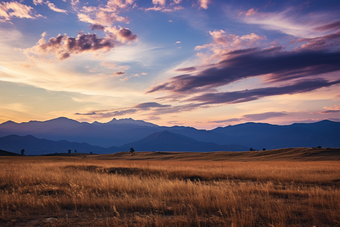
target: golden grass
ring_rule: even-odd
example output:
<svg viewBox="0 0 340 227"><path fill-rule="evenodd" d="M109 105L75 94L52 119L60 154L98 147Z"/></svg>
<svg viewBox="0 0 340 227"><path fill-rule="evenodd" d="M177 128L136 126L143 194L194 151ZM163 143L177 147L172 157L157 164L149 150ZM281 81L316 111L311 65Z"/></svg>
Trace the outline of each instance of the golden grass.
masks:
<svg viewBox="0 0 340 227"><path fill-rule="evenodd" d="M223 161L200 160L192 161L176 158L169 160L146 159L142 156L163 154L139 153L134 156L121 154L121 160L101 160L109 156L65 157L1 157L0 162L0 226L26 225L41 226L208 226L340 226L340 161L259 161L255 162ZM194 154L177 154L186 156Z"/></svg>

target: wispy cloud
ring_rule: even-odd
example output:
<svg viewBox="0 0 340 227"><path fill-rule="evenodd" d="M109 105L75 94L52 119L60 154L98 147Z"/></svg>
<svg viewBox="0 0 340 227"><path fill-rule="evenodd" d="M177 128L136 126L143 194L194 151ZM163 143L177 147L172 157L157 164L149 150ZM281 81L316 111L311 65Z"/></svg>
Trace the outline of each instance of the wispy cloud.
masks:
<svg viewBox="0 0 340 227"><path fill-rule="evenodd" d="M274 48L260 49L255 48L249 49L232 51L225 55L223 59L207 68L195 74L185 74L174 77L162 84L152 87L147 93L152 93L158 91L166 91L176 93L183 93L201 92L229 84L238 80L257 76L266 75L266 80L269 82L285 81L298 78L316 76L328 72L332 72L340 70L339 60L340 52L316 51L307 50L299 51L284 51L282 47L272 47Z"/></svg>
<svg viewBox="0 0 340 227"><path fill-rule="evenodd" d="M33 3L36 5L40 5L45 4L52 10L56 12L63 13L67 14L68 11L67 10L58 8L55 4L49 1L39 0L33 0Z"/></svg>
<svg viewBox="0 0 340 227"><path fill-rule="evenodd" d="M129 114L131 114L143 111L158 110L164 108L168 108L172 106L168 105L163 105L156 102L147 102L145 103L141 103L131 107L125 108L116 109L102 110L98 110L92 111L85 113L75 113L75 115L83 115L92 116L95 118L105 118L110 117L121 116Z"/></svg>
<svg viewBox="0 0 340 227"><path fill-rule="evenodd" d="M244 22L248 24L255 24L260 26L265 29L274 30L280 31L286 34L302 38L312 38L320 36L320 31L324 35L335 30L339 27L339 22L335 12L320 12L308 15L300 13L299 9L293 8L287 8L286 10L278 12L259 12L255 9L251 9L246 12L239 13L239 18Z"/></svg>
<svg viewBox="0 0 340 227"><path fill-rule="evenodd" d="M227 123L231 122L248 121L258 121L265 120L271 118L285 116L288 114L285 112L263 112L265 113L250 114L244 115L240 118L232 118L223 120L211 121L209 122L212 123Z"/></svg>
<svg viewBox="0 0 340 227"><path fill-rule="evenodd" d="M12 1L14 2L0 2L0 22L9 21L12 17L25 18L30 19L34 19L40 17L42 17L42 15L38 14L35 13L33 8L31 6L25 5L16 1Z"/></svg>
<svg viewBox="0 0 340 227"><path fill-rule="evenodd" d="M207 9L208 9L208 6L211 2L211 0L198 0L198 5L199 3L200 8Z"/></svg>
<svg viewBox="0 0 340 227"><path fill-rule="evenodd" d="M320 112L322 114L327 114L336 113L340 113L340 105L335 105L331 107L324 107L325 110Z"/></svg>
<svg viewBox="0 0 340 227"><path fill-rule="evenodd" d="M247 102L256 100L264 97L280 95L301 93L313 91L320 88L326 87L330 87L330 86L339 84L340 80L332 81L328 81L321 79L316 80L307 80L298 82L291 85L273 87L269 87L261 88L239 91L230 92L226 92L208 93L190 98L185 101L192 102L197 102L202 105L217 104L229 104Z"/></svg>

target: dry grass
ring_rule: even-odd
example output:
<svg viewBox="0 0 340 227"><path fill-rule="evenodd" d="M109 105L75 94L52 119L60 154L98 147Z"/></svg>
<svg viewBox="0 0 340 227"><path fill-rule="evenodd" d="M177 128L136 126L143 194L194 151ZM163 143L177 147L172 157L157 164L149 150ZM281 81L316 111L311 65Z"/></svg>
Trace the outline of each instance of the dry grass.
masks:
<svg viewBox="0 0 340 227"><path fill-rule="evenodd" d="M102 160L105 156L73 157L4 157L0 159L0 226L7 226L115 226L313 226L340 226L340 161L259 161L255 162L223 161L211 161L217 158L211 156L211 160L190 160L175 158L168 160L144 158L162 154L144 153L135 155L120 154L120 160Z"/></svg>

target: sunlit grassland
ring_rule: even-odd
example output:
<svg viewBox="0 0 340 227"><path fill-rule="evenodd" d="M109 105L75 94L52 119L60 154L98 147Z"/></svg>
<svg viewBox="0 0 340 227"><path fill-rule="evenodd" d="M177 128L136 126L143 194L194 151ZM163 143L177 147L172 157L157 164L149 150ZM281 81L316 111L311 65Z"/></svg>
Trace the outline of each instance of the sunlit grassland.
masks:
<svg viewBox="0 0 340 227"><path fill-rule="evenodd" d="M131 160L101 160L100 156L74 157L0 157L0 225L7 226L19 225L46 226L169 226L340 226L340 161L225 161L197 160L185 161L177 160L137 159L148 154L138 154L134 157L127 154Z"/></svg>

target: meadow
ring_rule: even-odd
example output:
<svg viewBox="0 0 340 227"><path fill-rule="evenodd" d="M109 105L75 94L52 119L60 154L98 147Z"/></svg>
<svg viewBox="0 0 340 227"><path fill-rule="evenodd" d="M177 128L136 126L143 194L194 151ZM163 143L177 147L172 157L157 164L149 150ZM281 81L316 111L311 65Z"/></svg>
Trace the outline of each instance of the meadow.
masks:
<svg viewBox="0 0 340 227"><path fill-rule="evenodd" d="M276 226L340 226L340 149L282 149L280 150L253 152L224 152L202 153L160 152L137 152L134 156L127 152L109 155L48 156L34 157L0 157L0 226L7 226Z"/></svg>

